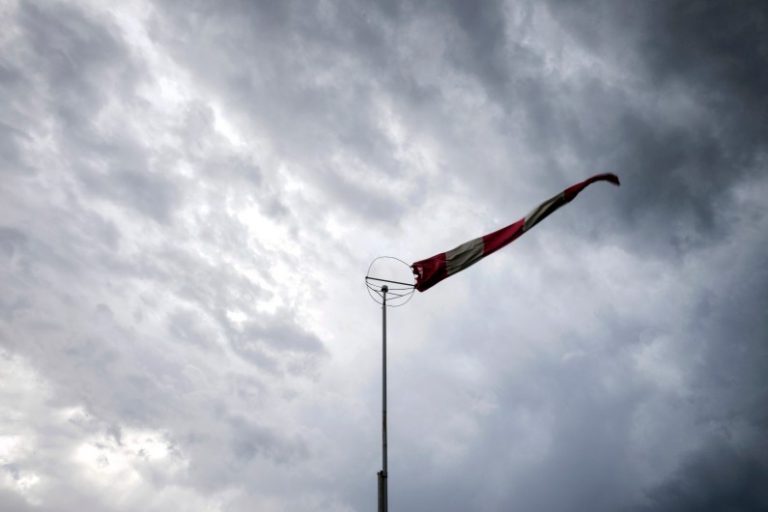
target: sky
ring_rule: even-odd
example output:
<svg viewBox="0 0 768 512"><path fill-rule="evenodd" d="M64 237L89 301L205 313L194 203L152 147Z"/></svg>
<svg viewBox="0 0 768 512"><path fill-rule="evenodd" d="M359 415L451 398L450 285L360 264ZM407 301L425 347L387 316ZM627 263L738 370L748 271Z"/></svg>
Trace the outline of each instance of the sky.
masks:
<svg viewBox="0 0 768 512"><path fill-rule="evenodd" d="M0 415L0 508L5 511L373 511L380 452L381 309L367 295L363 278L372 259L384 255L415 262L515 221L544 200L595 173L614 172L623 186L595 184L513 244L389 312L389 481L391 510L686 511L768 511L768 341L768 5L764 2L647 1L290 1L0 0Z"/></svg>

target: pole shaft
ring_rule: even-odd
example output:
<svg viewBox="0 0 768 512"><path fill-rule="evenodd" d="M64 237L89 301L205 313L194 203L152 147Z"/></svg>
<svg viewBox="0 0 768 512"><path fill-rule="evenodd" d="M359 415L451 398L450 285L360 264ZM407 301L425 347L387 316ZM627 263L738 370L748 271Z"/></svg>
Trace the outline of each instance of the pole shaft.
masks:
<svg viewBox="0 0 768 512"><path fill-rule="evenodd" d="M382 304L382 447L383 467L380 478L381 478L379 505L380 512L388 512L388 464L387 423L387 317L386 313L387 309L387 298L388 286L382 286L382 295L383 299Z"/></svg>

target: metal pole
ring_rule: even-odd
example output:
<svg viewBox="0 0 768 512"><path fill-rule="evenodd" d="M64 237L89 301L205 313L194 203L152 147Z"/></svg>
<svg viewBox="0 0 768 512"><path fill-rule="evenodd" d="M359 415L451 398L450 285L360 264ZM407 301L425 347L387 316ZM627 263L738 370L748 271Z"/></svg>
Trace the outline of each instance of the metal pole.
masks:
<svg viewBox="0 0 768 512"><path fill-rule="evenodd" d="M385 285L381 289L383 298L382 305L382 443L383 469L378 474L379 512L388 512L388 471L387 448L387 347L386 343L387 339L386 322L386 296L389 288Z"/></svg>

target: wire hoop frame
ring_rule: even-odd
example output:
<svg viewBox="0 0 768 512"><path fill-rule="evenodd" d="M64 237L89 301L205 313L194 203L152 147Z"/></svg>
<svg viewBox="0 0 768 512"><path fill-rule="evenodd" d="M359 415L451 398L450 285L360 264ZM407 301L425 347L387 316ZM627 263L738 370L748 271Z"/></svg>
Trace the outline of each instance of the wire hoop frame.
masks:
<svg viewBox="0 0 768 512"><path fill-rule="evenodd" d="M407 283L404 278L400 279L389 279L390 275L372 275L375 271L375 265L377 262L396 263L402 264L408 271L412 278L411 266L399 259L391 256L382 256L372 260L365 277L365 283L369 294L374 301L379 304L383 304L385 289L386 287L386 307L399 307L404 305L410 301L415 291L415 283Z"/></svg>

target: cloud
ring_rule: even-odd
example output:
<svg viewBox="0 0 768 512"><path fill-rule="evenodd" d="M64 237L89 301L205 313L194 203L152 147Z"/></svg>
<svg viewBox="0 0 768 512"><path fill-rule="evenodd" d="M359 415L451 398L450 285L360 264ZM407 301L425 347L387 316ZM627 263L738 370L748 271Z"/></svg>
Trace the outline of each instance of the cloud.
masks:
<svg viewBox="0 0 768 512"><path fill-rule="evenodd" d="M768 498L764 486L768 476L766 461L748 451L739 450L727 442L715 440L703 450L694 454L687 459L677 474L667 482L650 492L648 498L648 510L673 510L677 511L698 510L760 510L768 506Z"/></svg>
<svg viewBox="0 0 768 512"><path fill-rule="evenodd" d="M721 210L731 208L727 198L732 188L759 175L767 150L758 119L765 116L766 104L754 91L765 89L766 72L757 63L765 59L762 28L766 16L763 7L755 3L735 11L713 2L675 2L663 5L616 5L598 1L583 9L554 2L549 10L566 31L609 65L619 67L622 74L610 81L590 82L578 113L583 120L594 119L585 131L572 130L580 159L620 172L632 189L618 213L632 225L663 225L671 235L659 241L680 247L688 241L707 243L724 232ZM644 226L644 234L651 233L651 226ZM568 123L586 122L567 118Z"/></svg>
<svg viewBox="0 0 768 512"><path fill-rule="evenodd" d="M85 1L16 2L3 9L0 68L0 349L7 413L0 416L0 500L19 510L233 510L364 510L374 503L380 439L380 309L367 298L361 277L373 257L385 254L417 260L513 221L565 186L597 172L617 172L623 187L593 187L513 245L390 313L390 496L394 507L448 510L574 509L764 508L765 369L766 250L764 99L764 7L700 3L616 4L416 2L238 3L183 2L102 4Z"/></svg>

